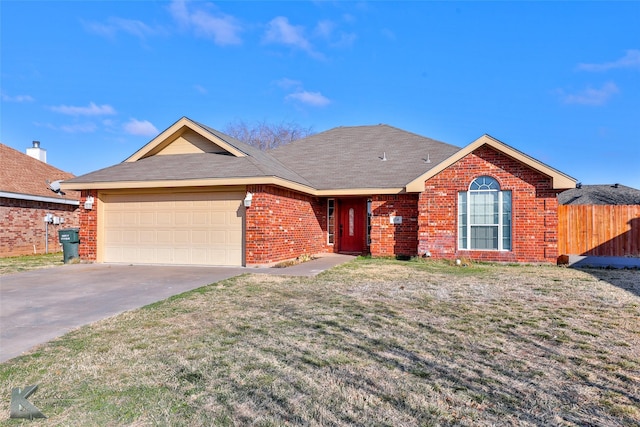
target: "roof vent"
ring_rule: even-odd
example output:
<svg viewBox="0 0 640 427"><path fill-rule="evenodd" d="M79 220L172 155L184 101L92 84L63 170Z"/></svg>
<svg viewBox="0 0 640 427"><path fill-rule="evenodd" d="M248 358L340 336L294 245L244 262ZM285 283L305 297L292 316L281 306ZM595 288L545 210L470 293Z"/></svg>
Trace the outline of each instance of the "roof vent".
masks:
<svg viewBox="0 0 640 427"><path fill-rule="evenodd" d="M423 159L425 163L431 163L430 156L429 152L428 154L427 152L427 157L424 159Z"/></svg>
<svg viewBox="0 0 640 427"><path fill-rule="evenodd" d="M576 183L576 188L580 189L581 187L582 189L582 184L583 183L580 182Z"/></svg>
<svg viewBox="0 0 640 427"><path fill-rule="evenodd" d="M383 152L383 155L381 159L383 161L387 161L386 154L386 152Z"/></svg>
<svg viewBox="0 0 640 427"><path fill-rule="evenodd" d="M615 188L619 188L619 183L616 183L612 186Z"/></svg>

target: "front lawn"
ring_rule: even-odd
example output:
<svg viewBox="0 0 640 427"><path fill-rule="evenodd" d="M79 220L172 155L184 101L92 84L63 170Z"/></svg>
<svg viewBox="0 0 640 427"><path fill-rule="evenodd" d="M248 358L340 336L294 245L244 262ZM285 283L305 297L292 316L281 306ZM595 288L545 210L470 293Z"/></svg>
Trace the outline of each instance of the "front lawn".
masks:
<svg viewBox="0 0 640 427"><path fill-rule="evenodd" d="M444 262L358 259L310 279L249 274L225 281L84 327L38 349L32 354L0 364L1 425L35 424L8 419L11 388L39 384L39 389L29 400L48 416L47 425L161 425L184 426L236 425L386 425L390 426L445 425L487 426L492 425L635 425L640 424L640 271L623 270L576 270L558 267L478 265L457 267Z"/></svg>
<svg viewBox="0 0 640 427"><path fill-rule="evenodd" d="M64 264L63 259L64 259L62 251L57 253L41 254L30 255L11 257L0 258L0 275L10 274L25 271L56 266L60 266Z"/></svg>

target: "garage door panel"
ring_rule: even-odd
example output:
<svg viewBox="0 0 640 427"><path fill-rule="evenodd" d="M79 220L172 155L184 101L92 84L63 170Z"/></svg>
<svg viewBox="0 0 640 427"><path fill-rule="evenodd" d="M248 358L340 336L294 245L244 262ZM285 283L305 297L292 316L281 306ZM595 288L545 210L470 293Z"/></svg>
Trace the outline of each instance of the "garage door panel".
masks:
<svg viewBox="0 0 640 427"><path fill-rule="evenodd" d="M133 230L127 230L122 233L121 234L119 242L124 243L133 244L138 241L139 237L139 233L137 231Z"/></svg>
<svg viewBox="0 0 640 427"><path fill-rule="evenodd" d="M105 217L105 226L109 227L112 226L118 226L122 224L122 215L120 212L114 211L109 215Z"/></svg>
<svg viewBox="0 0 640 427"><path fill-rule="evenodd" d="M161 226L169 226L173 225L174 217L174 212L162 212L162 211L156 213L156 224L154 225ZM167 209L165 208L160 208L163 209Z"/></svg>
<svg viewBox="0 0 640 427"><path fill-rule="evenodd" d="M114 259L124 259L124 258L123 249L122 247L114 247L110 246L105 248L105 258Z"/></svg>
<svg viewBox="0 0 640 427"><path fill-rule="evenodd" d="M208 225L210 222L210 216L208 212L194 212L192 218L192 224L195 225L201 226L202 225Z"/></svg>
<svg viewBox="0 0 640 427"><path fill-rule="evenodd" d="M156 242L156 233L152 230L141 230L136 234L140 237L137 240L142 244L152 244Z"/></svg>
<svg viewBox="0 0 640 427"><path fill-rule="evenodd" d="M210 243L214 245L223 245L227 244L228 239L227 238L226 232L222 230L218 231L212 231L209 233L210 239Z"/></svg>
<svg viewBox="0 0 640 427"><path fill-rule="evenodd" d="M191 241L193 245L206 245L210 243L209 234L208 230L204 229L197 229L191 231Z"/></svg>
<svg viewBox="0 0 640 427"><path fill-rule="evenodd" d="M155 222L155 216L153 212L141 212L137 214L138 218L134 218L130 221L126 221L126 224L131 225L137 227L140 225L154 226Z"/></svg>
<svg viewBox="0 0 640 427"><path fill-rule="evenodd" d="M103 199L104 204L103 227L104 242L102 249L104 262L216 265L242 265L243 255L243 237L244 209L242 205L244 193L182 193L105 195Z"/></svg>
<svg viewBox="0 0 640 427"><path fill-rule="evenodd" d="M118 256L122 259L130 259L130 260L139 258L139 249L135 247L125 247L121 248L115 248L121 250L117 252L114 251L113 254L114 256Z"/></svg>
<svg viewBox="0 0 640 427"><path fill-rule="evenodd" d="M126 226L127 225L132 225L137 224L139 220L139 216L136 212L132 212L122 211L121 214L121 224Z"/></svg>
<svg viewBox="0 0 640 427"><path fill-rule="evenodd" d="M192 252L190 248L174 248L173 254L174 258L174 262L178 264L190 264L191 262L191 254Z"/></svg>
<svg viewBox="0 0 640 427"><path fill-rule="evenodd" d="M194 245L195 243L192 238L192 234L191 230L179 230L175 232L174 231L172 238L173 243L181 245L190 245L193 241Z"/></svg>

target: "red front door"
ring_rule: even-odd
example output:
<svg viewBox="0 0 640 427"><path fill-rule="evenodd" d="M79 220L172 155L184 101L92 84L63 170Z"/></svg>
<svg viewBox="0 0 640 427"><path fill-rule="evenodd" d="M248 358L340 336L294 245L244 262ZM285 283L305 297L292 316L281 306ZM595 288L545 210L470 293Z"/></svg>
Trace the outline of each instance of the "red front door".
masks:
<svg viewBox="0 0 640 427"><path fill-rule="evenodd" d="M342 199L339 204L339 222L338 227L339 251L345 252L364 253L366 246L365 236L366 230L366 199Z"/></svg>

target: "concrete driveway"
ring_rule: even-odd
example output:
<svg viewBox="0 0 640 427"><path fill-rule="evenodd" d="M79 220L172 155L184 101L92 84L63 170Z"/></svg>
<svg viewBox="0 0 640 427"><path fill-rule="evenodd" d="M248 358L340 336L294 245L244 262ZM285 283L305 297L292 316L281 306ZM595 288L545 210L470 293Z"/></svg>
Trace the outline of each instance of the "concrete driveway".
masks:
<svg viewBox="0 0 640 427"><path fill-rule="evenodd" d="M322 258L287 268L200 267L156 266L105 264L76 264L0 276L0 363L86 324L155 302L209 284L245 273L259 273L304 276L311 276L353 258L345 255L326 254Z"/></svg>

